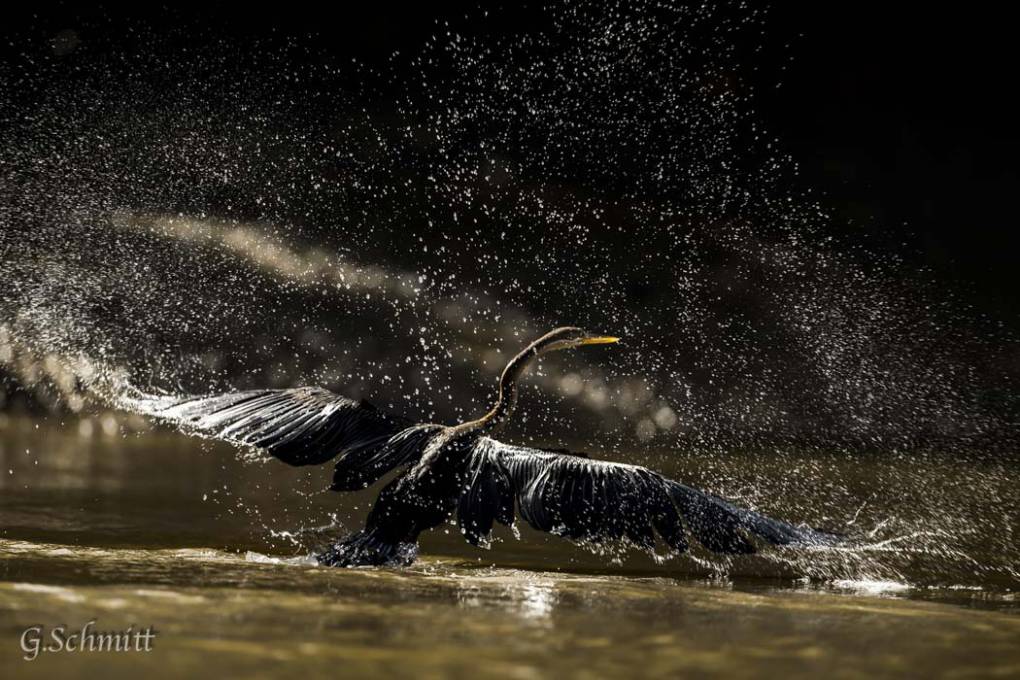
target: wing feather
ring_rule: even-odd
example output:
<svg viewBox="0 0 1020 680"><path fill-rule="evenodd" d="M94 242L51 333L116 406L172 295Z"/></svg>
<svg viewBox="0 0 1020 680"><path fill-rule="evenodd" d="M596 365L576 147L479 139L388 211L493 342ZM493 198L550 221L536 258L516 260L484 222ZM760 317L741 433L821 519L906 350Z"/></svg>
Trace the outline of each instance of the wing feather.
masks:
<svg viewBox="0 0 1020 680"><path fill-rule="evenodd" d="M396 436L413 429L411 421L381 411L364 401L358 402L317 387L302 387L291 389L243 391L188 399L167 404L165 400L152 400L149 407L141 409L149 415L174 424L184 430L235 444L257 447L288 464L297 466L321 464L340 456L334 476L334 488L358 488L378 478L397 465L407 462L414 455L409 440L417 444L419 437L415 432L400 438Z"/></svg>
<svg viewBox="0 0 1020 680"><path fill-rule="evenodd" d="M774 545L830 545L839 542L839 537L822 531L798 527L734 505L718 497L681 484L643 467L592 459L587 456L514 446L484 437L477 442L468 473L472 480L480 475L505 479L509 488L504 490L469 485L461 500L459 512L462 518L494 503L478 491L485 490L505 505L507 496L516 503L521 517L536 529L576 540L595 542L624 539L647 550L654 547L657 535L676 553L688 549L687 533L712 552L735 554L756 552L752 536ZM492 526L489 510L484 511L487 521L476 526L469 540L484 536Z"/></svg>
<svg viewBox="0 0 1020 680"><path fill-rule="evenodd" d="M513 522L513 500L509 478L498 461L487 458L476 450L472 454L472 459L463 491L458 504L458 523L462 532L467 540L474 545L486 545L488 537L495 521L508 525Z"/></svg>

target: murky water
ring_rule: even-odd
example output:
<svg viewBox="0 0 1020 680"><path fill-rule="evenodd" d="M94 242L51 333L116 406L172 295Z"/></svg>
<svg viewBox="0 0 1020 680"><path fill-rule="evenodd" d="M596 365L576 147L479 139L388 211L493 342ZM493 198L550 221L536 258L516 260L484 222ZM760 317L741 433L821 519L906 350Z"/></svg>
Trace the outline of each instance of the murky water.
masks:
<svg viewBox="0 0 1020 680"><path fill-rule="evenodd" d="M872 460L841 461L843 479L852 479L849 490L871 500L853 517L875 536L865 547L840 553L774 554L718 563L701 554L660 565L643 555L596 556L554 538L525 532L520 542L507 535L490 552L479 551L438 530L423 542L424 559L410 569L333 570L312 565L305 556L320 534L300 528L338 523L324 534L356 524L372 496L323 493L325 469L304 470L240 461L230 448L158 430L122 436L112 420L52 422L7 417L3 422L0 562L0 675L82 677L229 673L259 677L331 672L347 677L619 677L690 674L737 676L1013 675L1020 672L1020 610L1017 552L967 544L966 532L943 542L885 535L875 516L903 519L902 508L910 505L909 491L948 501L947 516L963 511L996 513L1012 501L1010 518L973 516L974 524L1017 527L1016 478L995 470L1000 487L988 486L985 499L953 498L954 483L983 471L947 461L896 466ZM154 625L158 637L149 653L43 653L33 662L23 660L18 637L30 624L65 625L74 630L94 619L100 631ZM814 469L786 470L801 495L796 503L766 502L768 509L825 504L827 468L816 462ZM761 474L762 455L734 454L727 460L702 460L699 465L740 478ZM680 458L671 473L697 479L699 461ZM879 495L897 489L889 477L900 479L897 498ZM933 509L920 504L919 517Z"/></svg>

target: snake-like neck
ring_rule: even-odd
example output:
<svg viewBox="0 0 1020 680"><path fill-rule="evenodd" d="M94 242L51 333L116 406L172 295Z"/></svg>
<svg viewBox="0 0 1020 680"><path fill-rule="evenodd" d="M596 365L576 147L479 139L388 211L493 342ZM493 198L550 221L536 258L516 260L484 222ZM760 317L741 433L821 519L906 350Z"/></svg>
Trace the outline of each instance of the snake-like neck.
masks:
<svg viewBox="0 0 1020 680"><path fill-rule="evenodd" d="M481 430L486 433L493 433L503 428L509 420L516 405L518 393L517 382L532 360L540 354L540 341L536 341L520 352L507 365L500 376L498 397L496 403L492 409L478 421Z"/></svg>

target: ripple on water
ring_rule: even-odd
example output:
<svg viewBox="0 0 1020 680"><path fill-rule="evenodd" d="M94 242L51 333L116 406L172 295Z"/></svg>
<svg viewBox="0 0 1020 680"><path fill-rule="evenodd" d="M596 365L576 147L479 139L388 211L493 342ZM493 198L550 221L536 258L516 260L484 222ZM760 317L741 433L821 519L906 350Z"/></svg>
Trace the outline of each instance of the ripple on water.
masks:
<svg viewBox="0 0 1020 680"><path fill-rule="evenodd" d="M346 677L470 673L482 677L539 673L569 676L595 667L603 677L632 677L636 669L663 675L702 673L744 675L767 660L769 672L806 678L837 671L873 675L897 672L897 659L910 658L915 672L992 672L1020 663L1020 616L922 601L901 583L857 580L820 584L703 580L523 570L473 565L458 559L429 557L410 569L330 569L269 555L201 550L96 549L64 546L68 554L53 559L53 545L18 543L16 551L6 551L5 575L18 580L0 583L0 614L16 625L58 620L73 626L95 619L102 629L153 623L159 632L156 654L137 660L132 672L162 677L183 673L318 673L342 663ZM0 658L0 672L7 677L11 658ZM63 669L67 660L47 659L51 669ZM97 670L84 658L80 672Z"/></svg>

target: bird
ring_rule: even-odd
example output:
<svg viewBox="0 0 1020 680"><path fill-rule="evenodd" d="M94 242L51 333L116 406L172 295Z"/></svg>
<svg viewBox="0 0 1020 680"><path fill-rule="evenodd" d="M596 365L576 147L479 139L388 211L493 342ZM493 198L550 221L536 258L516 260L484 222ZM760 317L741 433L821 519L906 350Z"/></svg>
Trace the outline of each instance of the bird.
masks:
<svg viewBox="0 0 1020 680"><path fill-rule="evenodd" d="M331 491L352 491L369 487L393 470L400 471L379 493L362 529L339 538L314 556L319 564L338 567L407 566L417 560L419 535L455 518L466 542L488 548L495 523L513 527L516 514L536 530L593 545L619 542L652 552L661 541L672 555L687 552L692 539L710 552L733 555L755 553L760 543L776 546L829 546L841 542L840 535L778 520L675 481L644 466L595 459L583 453L512 445L493 438L507 426L517 407L519 379L537 358L551 352L618 343L619 338L568 326L554 329L526 346L503 369L494 406L481 417L454 425L419 423L318 387L251 390L164 401L148 408L148 415L191 433L261 450L291 466L321 465L335 459Z"/></svg>

